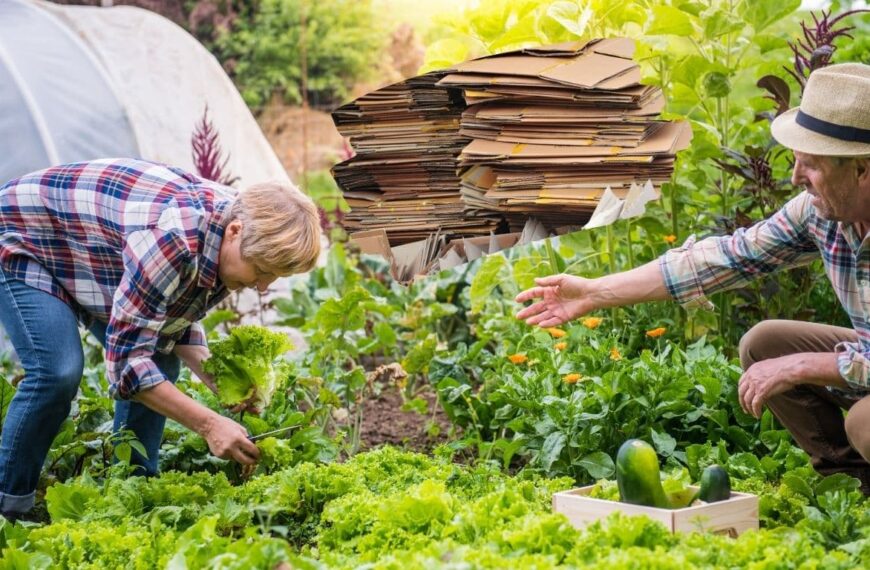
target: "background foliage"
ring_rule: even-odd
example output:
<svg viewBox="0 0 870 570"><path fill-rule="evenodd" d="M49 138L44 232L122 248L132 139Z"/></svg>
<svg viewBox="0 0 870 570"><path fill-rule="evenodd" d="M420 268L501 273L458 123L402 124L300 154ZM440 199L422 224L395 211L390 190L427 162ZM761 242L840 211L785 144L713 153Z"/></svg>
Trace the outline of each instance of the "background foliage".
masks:
<svg viewBox="0 0 870 570"><path fill-rule="evenodd" d="M302 103L303 55L307 66L305 77L308 100L315 107L330 108L342 102L355 83L370 76L376 68L374 64L387 38L378 27L375 15L368 0L261 0L243 10L228 31L218 35L214 48L216 54L230 72L247 104L257 110L275 96L287 104Z"/></svg>

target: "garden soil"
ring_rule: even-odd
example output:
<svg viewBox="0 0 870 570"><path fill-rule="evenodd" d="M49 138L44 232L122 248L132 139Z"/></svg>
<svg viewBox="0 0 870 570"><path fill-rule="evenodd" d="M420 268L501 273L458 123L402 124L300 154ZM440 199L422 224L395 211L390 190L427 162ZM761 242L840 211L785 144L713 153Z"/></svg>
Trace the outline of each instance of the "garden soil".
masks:
<svg viewBox="0 0 870 570"><path fill-rule="evenodd" d="M373 395L365 404L361 433L361 451L369 450L387 444L414 451L429 453L437 446L447 442L451 424L443 410L437 403L437 396L429 389L420 395L427 403L427 414L421 414L415 411L402 411L403 397L394 386L388 386L379 395ZM435 430L430 436L429 429L433 425Z"/></svg>

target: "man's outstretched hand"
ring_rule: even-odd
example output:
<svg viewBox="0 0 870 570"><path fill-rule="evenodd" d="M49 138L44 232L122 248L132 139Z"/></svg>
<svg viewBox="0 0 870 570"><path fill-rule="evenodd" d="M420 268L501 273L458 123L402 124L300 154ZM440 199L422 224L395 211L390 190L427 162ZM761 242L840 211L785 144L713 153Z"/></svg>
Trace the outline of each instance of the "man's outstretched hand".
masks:
<svg viewBox="0 0 870 570"><path fill-rule="evenodd" d="M515 301L521 303L534 299L541 299L515 314L517 318L525 320L527 324L548 327L556 326L577 318L598 308L592 299L592 281L581 277L560 274L535 279L537 285L520 293L516 296Z"/></svg>

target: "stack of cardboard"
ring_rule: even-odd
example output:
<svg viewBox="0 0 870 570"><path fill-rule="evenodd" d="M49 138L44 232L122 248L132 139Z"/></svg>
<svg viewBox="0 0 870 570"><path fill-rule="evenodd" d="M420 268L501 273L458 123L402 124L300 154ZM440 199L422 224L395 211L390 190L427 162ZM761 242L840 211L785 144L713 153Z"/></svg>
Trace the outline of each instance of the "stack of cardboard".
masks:
<svg viewBox="0 0 870 570"><path fill-rule="evenodd" d="M476 217L466 217L460 196L456 158L469 139L459 135L461 113L465 106L457 92L435 85L446 74L436 72L409 79L365 95L333 112L333 118L341 134L348 137L358 155L333 167L333 173L351 209L343 222L347 230L354 231L385 228L392 245L425 239L438 229L446 234L479 235L494 231L500 216L492 214Z"/></svg>
<svg viewBox="0 0 870 570"><path fill-rule="evenodd" d="M531 214L551 226L587 223L608 186L616 197L624 199L632 185L650 180L656 192L672 173L675 153L688 145L692 133L687 123L669 123L656 118L664 106L660 89L640 84L640 67L631 59L635 44L628 38L575 42L492 56L459 64L437 85L462 89L468 108L461 117L460 135L473 139L460 153L461 191L470 215L492 212L503 213L512 229L521 227Z"/></svg>
<svg viewBox="0 0 870 570"><path fill-rule="evenodd" d="M526 228L532 218L545 234L608 224L619 218L639 215L648 201L658 198L661 184L671 178L676 152L686 147L692 137L688 123L659 120L664 103L660 89L640 84L640 68L632 59L634 43L626 38L575 42L515 51L465 62L447 70L429 73L374 91L334 111L333 118L340 132L349 138L358 155L333 167L333 173L352 211L345 218L346 229L360 241L369 241L373 249L385 252L399 280L472 259L481 251L487 253L523 240L503 239L491 235Z"/></svg>

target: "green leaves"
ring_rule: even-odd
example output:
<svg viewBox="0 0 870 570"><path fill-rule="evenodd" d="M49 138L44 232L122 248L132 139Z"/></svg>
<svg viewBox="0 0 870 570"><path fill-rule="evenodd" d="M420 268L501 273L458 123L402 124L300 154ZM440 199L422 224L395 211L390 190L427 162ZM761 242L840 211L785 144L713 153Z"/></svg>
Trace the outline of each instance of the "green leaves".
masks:
<svg viewBox="0 0 870 570"><path fill-rule="evenodd" d="M727 74L716 71L713 71L706 74L703 79L703 86L704 92L708 97L715 98L722 98L727 96L731 91L731 86Z"/></svg>
<svg viewBox="0 0 870 570"><path fill-rule="evenodd" d="M652 441L657 453L665 457L673 455L677 442L672 436L665 432L659 432L652 428L651 433Z"/></svg>
<svg viewBox="0 0 870 570"><path fill-rule="evenodd" d="M499 285L508 278L508 265L504 257L498 254L494 254L485 257L481 265L473 279L471 285L470 295L472 312L479 312L483 307L486 300Z"/></svg>
<svg viewBox="0 0 870 570"><path fill-rule="evenodd" d="M660 35L689 36L693 34L694 29L690 15L683 11L673 7L665 5L653 6L651 10L652 15L645 32L650 35Z"/></svg>
<svg viewBox="0 0 870 570"><path fill-rule="evenodd" d="M204 370L213 376L218 390L218 395L223 405L232 406L253 399L256 405L262 408L268 405L275 390L286 381L286 369L273 363L281 355L293 347L285 333L272 331L264 327L252 325L244 325L233 328L228 336L210 343L211 357L202 363Z"/></svg>
<svg viewBox="0 0 870 570"><path fill-rule="evenodd" d="M725 35L735 33L740 31L744 25L742 21L732 13L721 9L715 9L708 12L703 15L703 34L709 38L718 38Z"/></svg>
<svg viewBox="0 0 870 570"><path fill-rule="evenodd" d="M360 287L356 287L340 298L331 298L324 301L321 305L314 317L314 323L322 333L328 336L362 328L365 323L367 305L373 298L369 292Z"/></svg>
<svg viewBox="0 0 870 570"><path fill-rule="evenodd" d="M53 485L46 490L46 506L53 522L64 519L81 520L86 516L89 506L101 495L101 491L90 477L83 477L74 484L60 485Z"/></svg>
<svg viewBox="0 0 870 570"><path fill-rule="evenodd" d="M468 48L465 44L458 40L453 38L445 38L436 41L429 45L426 50L426 60L424 65L419 71L423 73L435 70L448 68L467 59L468 59Z"/></svg>
<svg viewBox="0 0 870 570"><path fill-rule="evenodd" d="M574 2L566 1L558 1L551 3L547 8L546 15L558 22L573 34L579 37L583 36L594 13L589 7L583 7Z"/></svg>
<svg viewBox="0 0 870 570"><path fill-rule="evenodd" d="M610 477L615 473L615 466L611 457L604 452L598 451L587 455L580 460L578 464L585 469L593 479L600 479Z"/></svg>
<svg viewBox="0 0 870 570"><path fill-rule="evenodd" d="M538 460L542 468L546 471L550 471L555 463L559 458L562 451L566 444L567 440L566 435L560 432L552 432L545 438L541 448Z"/></svg>
<svg viewBox="0 0 870 570"><path fill-rule="evenodd" d="M801 0L783 0L775 2L765 2L745 1L738 3L738 12L744 21L749 25L757 32L761 32L779 20L794 12L800 7Z"/></svg>
<svg viewBox="0 0 870 570"><path fill-rule="evenodd" d="M434 335L430 335L423 341L413 346L402 361L402 368L410 374L425 373L428 371L429 365L434 356L437 340Z"/></svg>

